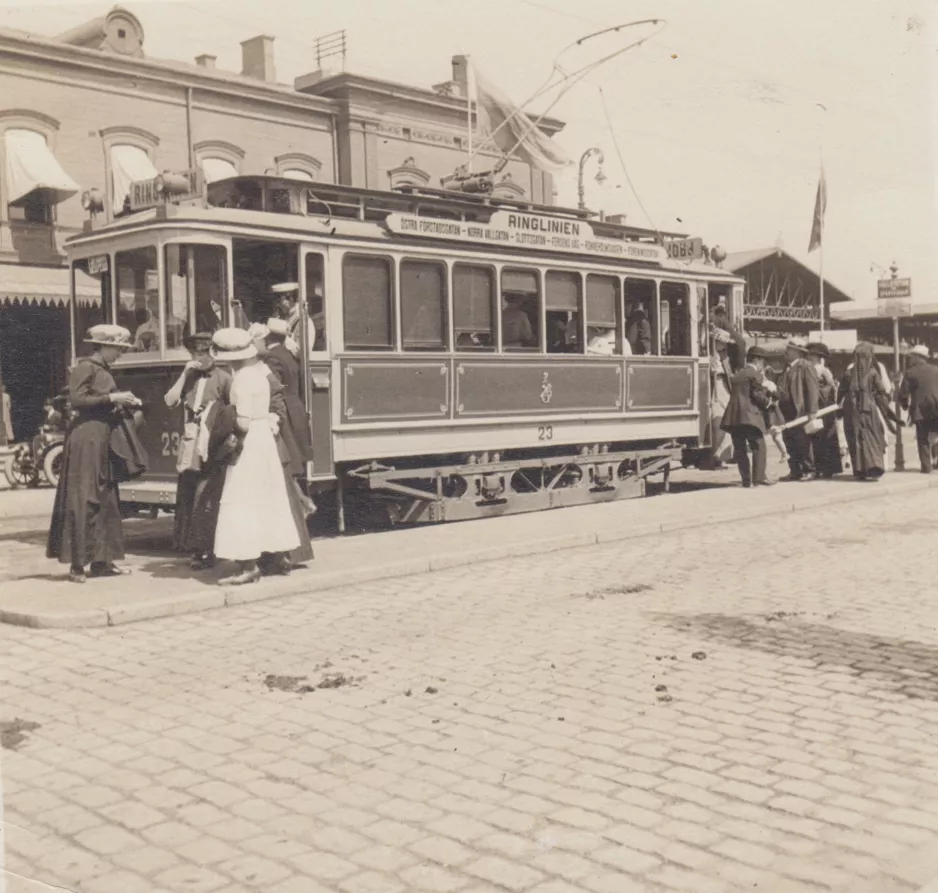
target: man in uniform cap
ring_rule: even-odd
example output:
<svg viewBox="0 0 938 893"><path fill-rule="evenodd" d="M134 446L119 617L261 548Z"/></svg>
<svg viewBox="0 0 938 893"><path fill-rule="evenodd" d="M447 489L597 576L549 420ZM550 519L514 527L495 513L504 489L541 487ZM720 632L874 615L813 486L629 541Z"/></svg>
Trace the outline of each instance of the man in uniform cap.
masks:
<svg viewBox="0 0 938 893"><path fill-rule="evenodd" d="M771 396L765 385L763 371L767 354L762 348L755 346L748 351L746 365L732 376L730 383L730 398L720 426L731 435L736 460L744 487L759 486L769 486L775 482L767 480L766 459L767 453L765 439L766 430L765 413L771 402ZM748 450L752 451L752 466L749 459Z"/></svg>
<svg viewBox="0 0 938 893"><path fill-rule="evenodd" d="M899 392L900 405L909 411L910 419L915 425L921 472L926 474L931 473L934 467L934 442L938 437L938 368L929 362L929 351L926 345L917 345L912 348L908 357L906 371Z"/></svg>
<svg viewBox="0 0 938 893"><path fill-rule="evenodd" d="M299 284L294 282L284 282L272 286L271 290L275 298L275 310L276 316L287 321L288 331L285 343L294 357L299 357L301 339L300 322ZM311 319L307 319L307 351L313 350L317 345L317 330L315 322Z"/></svg>
<svg viewBox="0 0 938 893"><path fill-rule="evenodd" d="M806 415L811 421L815 418L818 410L819 388L816 368L806 359L807 345L803 338L791 338L785 349L786 368L779 383L779 406L787 422ZM816 475L811 440L803 425L784 431L785 442L789 455L789 465L790 473L784 480L794 481L815 479Z"/></svg>

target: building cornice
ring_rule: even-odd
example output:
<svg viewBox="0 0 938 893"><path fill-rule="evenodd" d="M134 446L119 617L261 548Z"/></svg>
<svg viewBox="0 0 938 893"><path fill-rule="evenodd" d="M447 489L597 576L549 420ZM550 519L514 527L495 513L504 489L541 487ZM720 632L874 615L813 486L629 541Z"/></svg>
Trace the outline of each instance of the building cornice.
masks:
<svg viewBox="0 0 938 893"><path fill-rule="evenodd" d="M331 98L301 93L286 85L265 83L239 74L201 68L181 62L131 57L70 45L24 33L0 29L0 58L5 54L62 65L73 65L98 72L126 77L133 80L146 79L180 88L220 94L272 104L334 117L338 107Z"/></svg>

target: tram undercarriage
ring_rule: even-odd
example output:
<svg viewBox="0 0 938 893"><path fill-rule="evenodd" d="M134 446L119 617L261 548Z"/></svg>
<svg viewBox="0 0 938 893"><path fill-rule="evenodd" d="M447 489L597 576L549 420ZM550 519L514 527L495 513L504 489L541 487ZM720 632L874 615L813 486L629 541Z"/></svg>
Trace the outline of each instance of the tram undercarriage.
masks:
<svg viewBox="0 0 938 893"><path fill-rule="evenodd" d="M569 448L561 454L504 457L497 452L465 456L455 464L428 464L415 467L397 467L379 462L372 462L346 471L346 487L349 483L382 501L391 524L436 523L529 512L550 508L598 503L645 496L647 477L661 473L667 491L672 463L681 463L685 446L676 442L644 448L615 448L609 444L595 444Z"/></svg>

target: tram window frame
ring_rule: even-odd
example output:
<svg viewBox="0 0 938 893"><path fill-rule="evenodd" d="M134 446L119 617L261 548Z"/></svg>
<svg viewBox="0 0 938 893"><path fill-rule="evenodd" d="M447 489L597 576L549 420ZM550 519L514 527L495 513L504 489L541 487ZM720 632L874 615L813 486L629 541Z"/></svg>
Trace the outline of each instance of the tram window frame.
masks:
<svg viewBox="0 0 938 893"><path fill-rule="evenodd" d="M500 314L499 325L499 341L500 351L504 353L544 353L544 334L545 320L543 279L541 270L533 267L513 266L506 266L501 269L499 279ZM521 310L528 316L535 343L529 346L507 346L504 341L504 314L507 309L506 302L517 302L520 297ZM532 276L536 285L536 292L525 291L514 287L506 287L506 275L519 274ZM532 321L532 315L523 305L533 299L536 303L536 313Z"/></svg>
<svg viewBox="0 0 938 893"><path fill-rule="evenodd" d="M694 332L692 332L691 293L690 284L684 281L670 280L661 280L658 284L658 298L660 329L660 356L687 358L693 357ZM666 339L677 331L682 342L679 346L679 352L675 352L670 345L666 347ZM672 313L674 303L683 300L683 310L679 313ZM665 289L680 289L684 294L665 296ZM667 303L667 317L669 323L665 331L663 305ZM675 319L679 323L675 327ZM670 343L674 343L673 336Z"/></svg>
<svg viewBox="0 0 938 893"><path fill-rule="evenodd" d="M586 335L586 353L590 355L604 355L597 352L591 353L589 349L591 328L607 329L612 328L614 332L613 356L619 356L623 354L624 333L622 304L623 288L621 278L617 275L597 273L588 273L585 277L584 304L585 313L584 324ZM592 326L593 315L590 311L590 284L597 281L611 283L613 291L612 306L613 324L609 326L609 319L600 319L601 326Z"/></svg>
<svg viewBox="0 0 938 893"><path fill-rule="evenodd" d="M271 289L275 285L284 282L299 282L299 270L301 243L293 239L271 238L253 238L237 236L231 239L231 266L232 274L230 307L231 317L230 325L246 329L254 322L265 324L268 319L277 315L277 297Z"/></svg>
<svg viewBox="0 0 938 893"><path fill-rule="evenodd" d="M161 257L156 243L116 251L113 256L114 281L113 292L113 318L116 323L130 330L133 346L124 356L128 359L147 359L162 358L166 349L167 321L161 301L162 296L161 281ZM147 347L147 341L140 334L142 329L155 320L156 326L155 346ZM128 266L127 256L141 255L149 252L152 263L138 269L132 262ZM129 287L134 303L133 309L122 305L122 290ZM135 318L131 324L126 325L121 313L132 313ZM182 347L183 324L178 333L178 343ZM142 309L149 316L140 322L138 315ZM130 271L132 282L126 282ZM139 300L141 293L143 301L142 308Z"/></svg>
<svg viewBox="0 0 938 893"><path fill-rule="evenodd" d="M214 242L174 241L163 245L164 286L165 292L164 315L168 319L173 297L174 281L180 279L185 292L186 321L184 335L202 331L214 332L225 325L225 309L229 299L228 266L228 246ZM217 265L218 277L218 292L214 301L210 297L211 290L205 285L202 275L207 269L200 265L202 251L213 251L219 254L212 262ZM199 323L202 318L208 319L210 315L214 315L216 323L205 325ZM181 343L167 348L171 350L183 348ZM207 307L200 306L207 302Z"/></svg>
<svg viewBox="0 0 938 893"><path fill-rule="evenodd" d="M349 252L342 256L343 344L345 349L351 351L377 351L384 352L398 350L398 332L396 274L397 265L393 256L382 254L374 254L366 252ZM349 314L351 307L349 296L351 290L349 279L349 262L362 261L372 263L381 262L387 266L387 274L388 291L385 303L387 310L387 342L380 344L371 344L359 343L349 340L350 321Z"/></svg>
<svg viewBox="0 0 938 893"><path fill-rule="evenodd" d="M446 263L436 259L406 256L400 258L397 265L399 313L401 336L401 349L405 352L444 352L449 350L449 277ZM409 303L412 295L416 294L416 289L411 290L409 282L405 288L405 272L410 275L409 271L415 267L432 268L439 274L439 292L434 301L413 307ZM439 314L439 340L435 342L413 340L408 330L421 319L421 315L428 307Z"/></svg>
<svg viewBox="0 0 938 893"><path fill-rule="evenodd" d="M498 346L500 331L498 320L499 298L499 276L497 268L491 264L456 261L451 266L451 280L453 335L454 350L458 352L495 352ZM474 293L465 299L460 295L457 283L457 275L465 271L480 271L485 274L489 284L488 305L488 331L474 325L466 326L461 325L460 311L474 302ZM470 343L459 343L462 336L469 336ZM479 337L488 339L488 345L479 341ZM472 323L477 320L471 318L467 322Z"/></svg>
<svg viewBox="0 0 938 893"><path fill-rule="evenodd" d="M328 322L329 316L326 303L326 255L319 251L306 250L302 252L301 267L305 283L306 308L307 316L313 324L312 329L314 336L308 347L308 353L319 355L327 353L329 343ZM315 266L315 275L311 276L311 263ZM317 281L320 289L320 295L315 293ZM307 327L308 337L311 330Z"/></svg>
<svg viewBox="0 0 938 893"><path fill-rule="evenodd" d="M584 329L584 285L582 272L574 270L550 269L545 272L544 286L545 350L550 354L572 354L581 355L585 354ZM552 299L552 283L573 282L575 290L572 310L568 305L565 296L555 295L556 301ZM567 313L567 319L563 326L563 343L559 344L548 334L553 314Z"/></svg>
<svg viewBox="0 0 938 893"><path fill-rule="evenodd" d="M660 356L660 327L658 301L658 280L650 277L632 276L623 277L622 294L624 330L624 337L629 341L631 356ZM640 283L651 286L653 292L650 298L651 314L645 307L646 318L650 325L651 331L651 349L649 353L645 354L638 353L629 335L630 319L629 306L637 301L643 302L650 299L638 298L629 298L629 283Z"/></svg>
<svg viewBox="0 0 938 893"><path fill-rule="evenodd" d="M71 287L69 321L74 338L73 359L90 355L95 347L84 342L87 332L92 326L112 321L114 317L112 283L113 257L106 255L108 259L108 268L99 275L89 273L87 267L91 258L81 258L72 262L70 272ZM89 277L100 279L100 288L99 303L85 303L79 300L77 277L78 271ZM79 318L84 310L84 319Z"/></svg>

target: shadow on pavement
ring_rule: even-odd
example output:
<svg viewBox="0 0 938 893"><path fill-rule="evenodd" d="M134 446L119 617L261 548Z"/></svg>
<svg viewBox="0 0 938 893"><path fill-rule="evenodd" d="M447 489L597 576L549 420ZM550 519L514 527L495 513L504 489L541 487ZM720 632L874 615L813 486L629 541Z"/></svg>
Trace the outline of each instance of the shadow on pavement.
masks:
<svg viewBox="0 0 938 893"><path fill-rule="evenodd" d="M862 681L886 683L894 692L910 699L938 700L938 649L916 641L867 634L777 615L757 619L715 613L692 615L652 614L653 618L676 630L725 642L730 645L782 657L789 657L814 662L820 667L834 667Z"/></svg>

